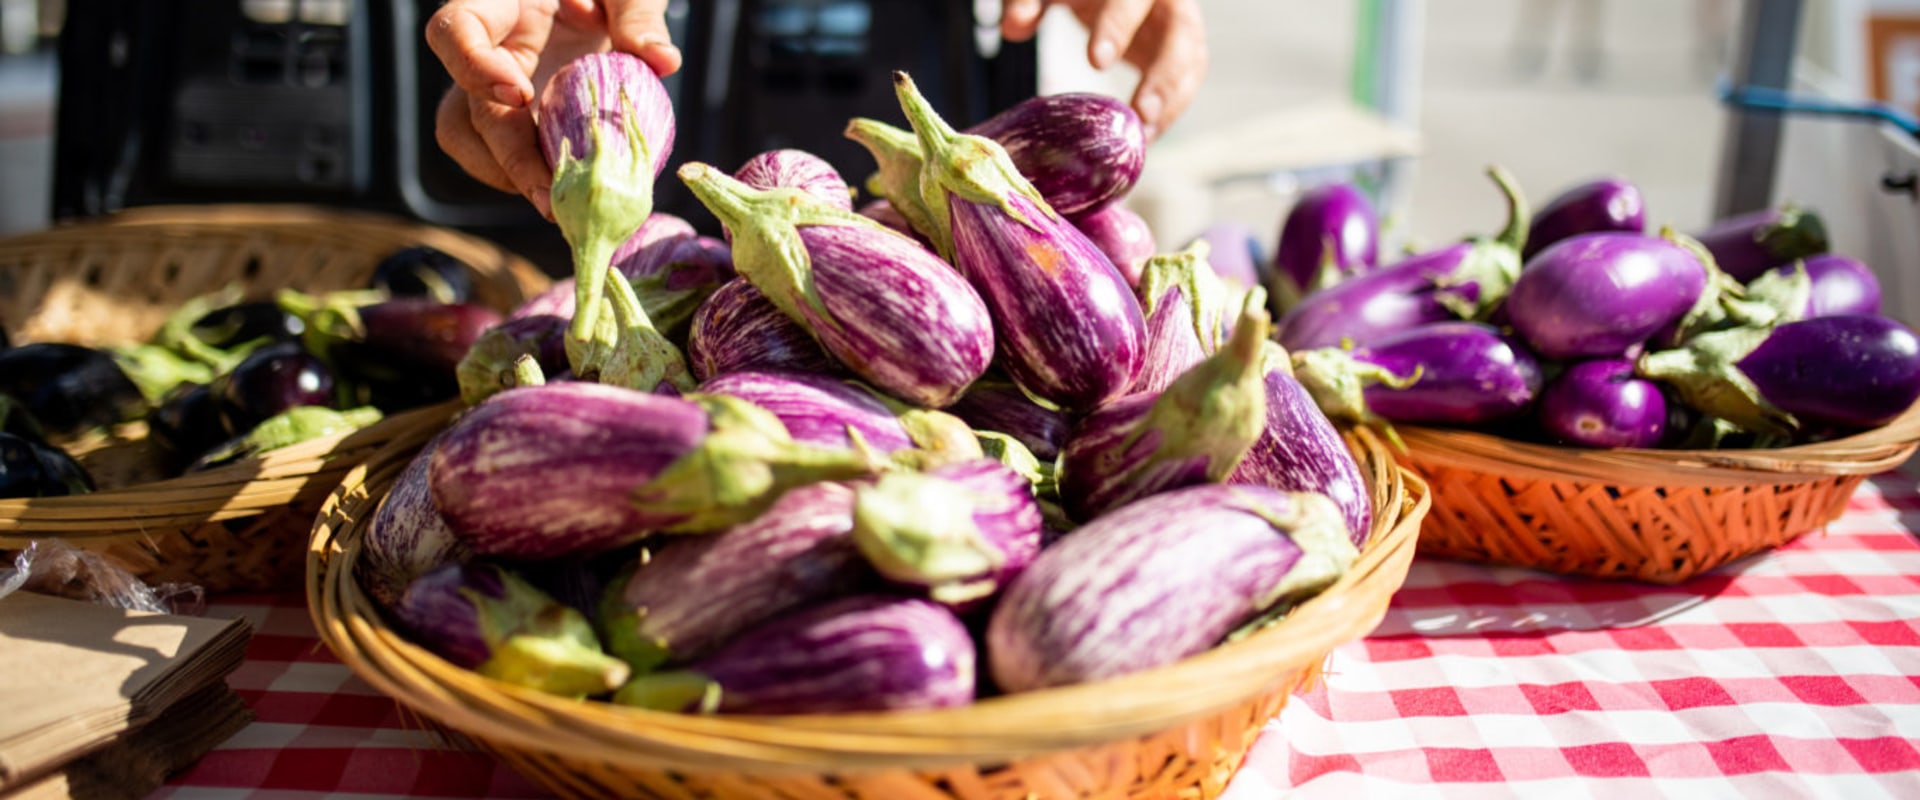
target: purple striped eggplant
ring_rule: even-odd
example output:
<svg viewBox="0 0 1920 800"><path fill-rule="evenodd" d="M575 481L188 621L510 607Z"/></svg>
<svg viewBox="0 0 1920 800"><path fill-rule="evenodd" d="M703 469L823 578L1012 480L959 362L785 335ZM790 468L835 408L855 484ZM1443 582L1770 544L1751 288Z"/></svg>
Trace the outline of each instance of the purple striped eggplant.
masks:
<svg viewBox="0 0 1920 800"><path fill-rule="evenodd" d="M1562 444L1598 448L1652 448L1664 438L1668 416L1665 399L1656 383L1634 376L1635 362L1625 359L1598 359L1572 365L1542 389L1535 415L1542 430Z"/></svg>
<svg viewBox="0 0 1920 800"><path fill-rule="evenodd" d="M698 236L697 231L683 218L663 212L656 212L649 216L641 226L615 253L614 265L621 266L625 256L665 239L683 236ZM509 320L527 316L550 315L570 320L574 314L577 296L574 279L569 277L555 282L545 291L525 301L508 315Z"/></svg>
<svg viewBox="0 0 1920 800"><path fill-rule="evenodd" d="M1331 348L1293 353L1296 376L1330 419L1354 423L1400 422L1451 425L1473 425L1510 417L1528 408L1543 384L1540 366L1531 354L1487 324L1467 322L1446 322L1420 327L1351 351Z"/></svg>
<svg viewBox="0 0 1920 800"><path fill-rule="evenodd" d="M1779 321L1786 322L1825 316L1859 315L1870 316L1881 314L1882 296L1880 284L1872 270L1857 260L1834 254L1822 254L1774 269L1756 279L1747 286L1746 295L1748 299L1767 305L1779 314Z"/></svg>
<svg viewBox="0 0 1920 800"><path fill-rule="evenodd" d="M1519 253L1524 244L1529 216L1525 200L1512 177L1496 166L1487 172L1506 198L1508 216L1505 227L1495 237L1481 237L1417 255L1313 293L1285 312L1277 324L1279 343L1294 352L1340 346L1344 341L1363 347L1383 337L1431 323L1462 319L1482 319L1500 304L1521 272ZM1269 286L1270 293L1285 285L1276 276Z"/></svg>
<svg viewBox="0 0 1920 800"><path fill-rule="evenodd" d="M423 575L408 586L395 614L414 634L415 640L455 664L500 681L556 695L578 697L603 694L622 686L631 672L625 663L602 652L588 620L577 610L559 603L521 578L494 564L448 564Z"/></svg>
<svg viewBox="0 0 1920 800"><path fill-rule="evenodd" d="M914 133L872 119L854 118L845 130L846 137L864 146L876 160L879 170L866 184L868 191L883 198L891 210L903 220L914 238L941 254L951 253L952 244L946 226L936 219L926 205L920 189L921 174L924 170L924 161L918 138ZM900 230L898 226L886 222L889 227Z"/></svg>
<svg viewBox="0 0 1920 800"><path fill-rule="evenodd" d="M737 278L717 289L696 311L691 326L687 353L694 376L704 381L735 371L774 370L837 375L844 370L803 327L785 314L748 280Z"/></svg>
<svg viewBox="0 0 1920 800"><path fill-rule="evenodd" d="M600 608L600 626L609 650L643 673L671 663L684 663L705 656L744 631L791 610L821 603L878 585L878 577L852 542L854 489L842 483L822 482L794 488L757 517L711 535L675 538L629 568L609 585Z"/></svg>
<svg viewBox="0 0 1920 800"><path fill-rule="evenodd" d="M1289 492L1315 492L1329 497L1341 511L1356 547L1363 545L1372 532L1372 501L1359 465L1337 429L1293 373L1287 353L1276 344L1268 342L1264 381L1267 411L1264 430L1226 483L1263 486Z"/></svg>
<svg viewBox="0 0 1920 800"><path fill-rule="evenodd" d="M948 609L924 600L861 594L792 613L745 632L723 648L679 671L639 676L614 695L615 703L667 711L771 715L913 710L964 706L974 701L977 652L965 625Z"/></svg>
<svg viewBox="0 0 1920 800"><path fill-rule="evenodd" d="M1827 316L1765 328L1738 328L1701 334L1679 349L1646 354L1639 359L1638 374L1674 386L1689 406L1761 434L1786 435L1797 429L1831 426L1850 430L1883 426L1909 409L1920 395L1920 341L1904 324L1879 316Z"/></svg>
<svg viewBox="0 0 1920 800"><path fill-rule="evenodd" d="M788 316L807 328L834 358L882 391L917 405L936 408L952 403L985 370L993 358L994 332L987 305L968 283L925 248L865 217L822 204L794 190L760 191L747 186L697 161L683 166L678 174L709 209L735 232L736 268Z"/></svg>
<svg viewBox="0 0 1920 800"><path fill-rule="evenodd" d="M1092 412L1078 424L1061 455L1058 482L1070 517L1084 521L1145 496L1201 483L1220 483L1234 473L1246 454L1267 429L1265 374L1268 325L1262 297L1250 297L1227 346L1181 375L1162 392L1132 394Z"/></svg>
<svg viewBox="0 0 1920 800"><path fill-rule="evenodd" d="M811 153L795 149L782 149L761 153L751 158L732 175L735 179L756 189L794 188L802 191L831 206L849 211L853 210L850 188L831 164Z"/></svg>
<svg viewBox="0 0 1920 800"><path fill-rule="evenodd" d="M1276 606L1316 594L1344 574L1357 555L1338 510L1325 497L1310 493L1288 493L1257 486L1203 485L1155 495L1112 512L1072 532L1045 551L1005 591L990 619L986 640L992 677L1003 690L1017 692L1104 679L1170 664L1209 649L1237 627Z"/></svg>
<svg viewBox="0 0 1920 800"><path fill-rule="evenodd" d="M1134 393L1162 391L1186 371L1215 353L1226 342L1231 330L1238 292L1231 291L1217 276L1210 265L1210 247L1201 241L1176 254L1156 256L1149 261L1137 290L1147 325L1145 362L1130 391ZM1265 296L1261 290L1258 301L1264 306Z"/></svg>
<svg viewBox="0 0 1920 800"><path fill-rule="evenodd" d="M1767 271L1803 258L1828 252L1829 244L1824 222L1816 213L1789 205L1739 215L1718 221L1693 236L1710 252L1720 269L1741 283L1750 282Z"/></svg>
<svg viewBox="0 0 1920 800"><path fill-rule="evenodd" d="M939 412L894 405L867 389L829 376L803 373L743 371L723 374L700 385L701 393L730 396L755 405L779 418L796 443L832 448L867 448L881 455L896 455L917 464L978 458L981 452L971 430L961 419Z"/></svg>
<svg viewBox="0 0 1920 800"><path fill-rule="evenodd" d="M895 231L911 237L925 245L931 247L928 242L888 200L881 198L862 205L858 210L860 214L876 221Z"/></svg>
<svg viewBox="0 0 1920 800"><path fill-rule="evenodd" d="M1072 224L1088 237L1110 260L1119 270L1130 286L1138 286L1147 261L1155 255L1157 245L1150 229L1139 215L1123 206L1114 204L1086 215L1071 218Z"/></svg>
<svg viewBox="0 0 1920 800"><path fill-rule="evenodd" d="M1145 326L1139 306L1123 276L1086 236L1052 210L991 139L957 133L935 113L904 73L895 73L896 91L927 157L920 183L923 200L952 243L952 262L980 293L992 310L1002 366L1022 388L1069 411L1086 411L1127 392L1142 366Z"/></svg>
<svg viewBox="0 0 1920 800"><path fill-rule="evenodd" d="M410 583L430 570L450 563L463 563L471 557L470 551L454 533L433 501L428 475L432 455L439 441L437 436L423 448L400 474L387 495L381 502L362 542L360 555L354 566L355 575L363 589L383 608L394 610Z"/></svg>
<svg viewBox="0 0 1920 800"><path fill-rule="evenodd" d="M543 384L547 375L556 375L568 368L565 352L566 320L553 314L512 318L490 329L475 342L458 366L456 372L462 399L469 405L475 405L503 389L523 385L521 357L530 358Z"/></svg>
<svg viewBox="0 0 1920 800"><path fill-rule="evenodd" d="M1126 195L1135 184L1144 166L1146 139L1138 116L1124 101L1094 93L1060 93L1029 98L964 131L993 140L1005 149L1012 164L1060 215L1077 216L1098 212Z"/></svg>
<svg viewBox="0 0 1920 800"><path fill-rule="evenodd" d="M1345 182L1333 182L1304 191L1285 218L1279 237L1272 273L1276 282L1284 278L1288 283L1268 285L1269 292L1289 302L1338 283L1347 278L1370 271L1378 264L1379 222L1371 201L1359 189Z"/></svg>
<svg viewBox="0 0 1920 800"><path fill-rule="evenodd" d="M1639 234L1645 231L1646 218L1643 198L1638 188L1623 178L1609 177L1583 183L1562 192L1536 213L1530 225L1522 260L1528 261L1552 244L1577 235L1602 232L1623 232Z"/></svg>
<svg viewBox="0 0 1920 800"><path fill-rule="evenodd" d="M923 473L906 471L890 473L855 490L852 539L860 551L886 579L927 592L927 597L963 612L979 606L1028 567L1041 549L1042 514L1034 499L1032 480L997 460L982 458L942 466Z"/></svg>
<svg viewBox="0 0 1920 800"><path fill-rule="evenodd" d="M429 477L434 500L453 529L477 553L527 560L603 552L656 532L698 532L716 530L755 516L789 487L819 480L855 477L875 470L865 453L838 448L815 448L794 443L777 416L737 399L710 395L676 398L588 383L558 383L504 391L468 412L449 428L434 455Z"/></svg>
<svg viewBox="0 0 1920 800"><path fill-rule="evenodd" d="M1577 235L1546 249L1528 263L1507 298L1507 321L1536 353L1551 359L1615 358L1652 339L1678 341L1727 319L1732 312L1745 316L1768 311L1743 299L1744 290L1718 270L1711 256L1695 242L1666 229L1659 238L1617 231Z"/></svg>
<svg viewBox="0 0 1920 800"><path fill-rule="evenodd" d="M1243 289L1265 285L1271 266L1267 261L1259 238L1249 226L1236 222L1220 222L1208 228L1193 241L1206 241L1209 246L1208 261L1221 278L1231 285Z"/></svg>
<svg viewBox="0 0 1920 800"><path fill-rule="evenodd" d="M693 314L700 304L722 285L735 278L730 246L721 240L700 236L670 236L630 251L623 250L615 255L614 270L627 278L649 319L673 342L685 342Z"/></svg>
<svg viewBox="0 0 1920 800"><path fill-rule="evenodd" d="M1026 447L1040 460L1052 464L1071 431L1072 419L1066 412L1040 405L1010 381L992 376L976 382L948 411L978 431L998 432L1013 437Z"/></svg>

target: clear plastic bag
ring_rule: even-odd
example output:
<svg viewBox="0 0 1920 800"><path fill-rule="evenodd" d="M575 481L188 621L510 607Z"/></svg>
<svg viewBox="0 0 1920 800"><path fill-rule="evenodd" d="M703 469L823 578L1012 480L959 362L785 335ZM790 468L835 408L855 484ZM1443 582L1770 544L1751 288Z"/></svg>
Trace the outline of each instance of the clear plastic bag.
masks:
<svg viewBox="0 0 1920 800"><path fill-rule="evenodd" d="M0 567L0 599L20 589L120 608L158 613L197 614L205 612L205 596L202 587L190 584L168 583L150 586L107 557L97 553L76 548L60 540L35 540L13 554L11 566Z"/></svg>

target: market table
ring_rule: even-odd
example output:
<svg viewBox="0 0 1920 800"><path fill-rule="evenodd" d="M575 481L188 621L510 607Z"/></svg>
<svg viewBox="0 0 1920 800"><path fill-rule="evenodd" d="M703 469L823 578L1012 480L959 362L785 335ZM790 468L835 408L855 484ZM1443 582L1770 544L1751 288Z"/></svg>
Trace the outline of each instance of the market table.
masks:
<svg viewBox="0 0 1920 800"><path fill-rule="evenodd" d="M1418 560L1378 631L1333 653L1324 687L1300 695L1266 731L1225 798L1255 800L1289 794L1304 797L1741 797L1920 798L1920 540L1920 481L1906 473L1869 480L1830 530L1671 588L1562 578L1521 570ZM482 755L449 750L334 660L317 641L298 594L223 598L208 613L246 616L257 629L245 663L230 679L258 720L154 795L158 798L298 798L320 793L372 797L541 797L544 793Z"/></svg>

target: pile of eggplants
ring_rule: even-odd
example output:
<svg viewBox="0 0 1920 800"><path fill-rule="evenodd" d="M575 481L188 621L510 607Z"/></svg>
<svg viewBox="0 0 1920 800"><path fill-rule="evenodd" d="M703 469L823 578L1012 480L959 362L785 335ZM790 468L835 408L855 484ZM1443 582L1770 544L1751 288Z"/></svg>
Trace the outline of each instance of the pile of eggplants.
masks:
<svg viewBox="0 0 1920 800"><path fill-rule="evenodd" d="M633 208L646 205L672 140L672 112L644 63L612 52L586 56L547 87L538 119L564 134L555 187L557 222L577 249L574 282L517 310L478 339L459 371L466 408L400 475L367 528L355 574L393 623L451 662L533 690L673 712L775 714L929 709L1165 665L1198 653L1322 591L1352 566L1372 529L1369 493L1351 450L1270 340L1266 294L1251 263L1217 276L1204 243L1158 255L1144 221L1122 205L1145 158L1139 120L1123 102L1081 94L1031 98L963 132L942 119L902 73L895 82L905 126L857 119L847 133L875 153L876 175L849 182L813 154L777 149L738 165L681 164L672 171L712 213L724 240L703 247L686 221ZM607 243L688 255L681 265L629 268Z"/></svg>
<svg viewBox="0 0 1920 800"><path fill-rule="evenodd" d="M1880 286L1868 265L1830 250L1821 219L1810 210L1783 206L1721 220L1690 236L1668 228L1650 230L1640 190L1624 179L1610 176L1568 188L1527 220L1524 202L1514 202L1505 234L1418 255L1308 295L1281 321L1280 342L1292 347L1296 374L1329 417L1352 423L1402 423L1476 429L1520 440L1579 447L1696 449L1776 447L1841 437L1886 425L1920 399L1920 342L1906 325L1881 315Z"/></svg>

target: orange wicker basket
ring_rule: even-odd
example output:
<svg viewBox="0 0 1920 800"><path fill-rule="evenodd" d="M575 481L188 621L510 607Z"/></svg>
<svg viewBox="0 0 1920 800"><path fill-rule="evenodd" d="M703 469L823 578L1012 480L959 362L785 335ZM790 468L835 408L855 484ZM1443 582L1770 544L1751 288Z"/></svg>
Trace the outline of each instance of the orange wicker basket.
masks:
<svg viewBox="0 0 1920 800"><path fill-rule="evenodd" d="M1692 451L1576 449L1529 444L1473 432L1409 427L1398 428L1407 448L1397 455L1403 465L1424 477L1433 489L1433 506L1418 541L1421 555L1528 567L1556 573L1667 584L1680 583L1719 565L1787 543L1840 517L1851 494L1867 476L1895 468L1912 456L1920 439L1920 405L1887 426L1847 438L1781 449Z"/></svg>
<svg viewBox="0 0 1920 800"><path fill-rule="evenodd" d="M941 800L1028 800L1032 798L1195 798L1219 795L1264 726L1297 689L1316 679L1331 649L1372 630L1405 577L1427 501L1424 483L1397 468L1381 443L1363 432L1351 440L1369 477L1376 514L1375 531L1350 573L1270 628L1174 665L1106 681L986 699L968 707L923 712L775 717L681 715L552 697L496 682L448 664L391 629L351 577L365 526L389 486L426 436L406 437L349 474L315 524L310 553L309 605L322 639L355 673L435 726L453 731L561 796L745 800L775 798Z"/></svg>
<svg viewBox="0 0 1920 800"><path fill-rule="evenodd" d="M532 265L498 246L454 231L373 215L303 207L246 206L148 207L93 221L0 240L0 316L15 342L58 341L98 346L141 341L152 335L180 303L238 282L258 299L282 288L319 291L362 287L380 258L406 245L429 244L465 261L476 270L476 301L504 311L546 287L548 279ZM186 582L214 591L297 587L304 566L303 543L321 503L347 470L401 431L441 422L447 409L401 413L359 431L302 443L221 468L169 479L158 473L141 424L63 444L95 477L102 491L82 496L0 500L0 548L21 548L34 539L54 538L107 555L150 583Z"/></svg>

